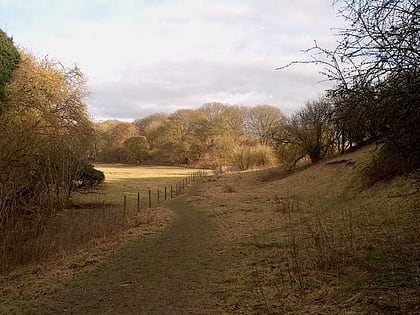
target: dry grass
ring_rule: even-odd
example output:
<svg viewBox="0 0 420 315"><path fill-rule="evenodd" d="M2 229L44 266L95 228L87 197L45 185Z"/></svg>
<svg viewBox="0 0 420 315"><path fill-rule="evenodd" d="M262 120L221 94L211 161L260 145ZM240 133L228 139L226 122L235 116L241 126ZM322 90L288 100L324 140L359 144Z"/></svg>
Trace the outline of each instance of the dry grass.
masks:
<svg viewBox="0 0 420 315"><path fill-rule="evenodd" d="M158 224L163 218L157 217L157 213L154 208L165 202L165 186L167 190L166 199L170 200L170 187L173 186L173 196L183 191L179 189L175 190L176 185L186 188L187 176L199 170L171 167L146 167L105 164L96 166L105 173L106 180L102 189L83 193L74 193L71 209L66 209L38 222L27 222L20 220L2 236L0 244L0 271L7 271L21 265L39 263L101 242L120 234L129 229ZM151 190L152 208L149 208L148 194ZM140 193L140 209L137 208L137 193ZM158 216L171 216L162 212ZM160 198L159 205L157 199L158 189ZM127 198L124 207L124 196Z"/></svg>
<svg viewBox="0 0 420 315"><path fill-rule="evenodd" d="M238 284L231 294L238 300L245 300L252 305L253 312L266 313L419 313L419 302L417 293L419 289L420 241L418 237L420 198L418 178L402 177L364 189L360 179L360 172L371 159L373 147L369 147L345 156L345 164L342 157L292 174L283 174L278 170L267 180L267 171L220 176L210 180L207 186L201 190L195 200L219 226L218 233L225 243L226 251L237 257L238 263L226 276ZM232 187L236 193L226 195L224 187Z"/></svg>
<svg viewBox="0 0 420 315"><path fill-rule="evenodd" d="M173 221L173 213L168 211L169 210L162 206L153 209L153 220L149 224L145 224L138 227L125 230L106 238L99 238L91 240L78 248L68 252L61 252L53 258L44 263L24 265L9 272L0 274L0 314L16 314L24 313L25 307L36 301L41 297L50 295L64 288L76 277L93 270L118 251L121 245L130 240L146 237L162 231L165 228Z"/></svg>
<svg viewBox="0 0 420 315"><path fill-rule="evenodd" d="M419 179L417 175L402 177L364 189L360 173L371 159L373 146L303 170L284 174L279 168L273 174L265 175L266 170L214 176L206 179L206 185L200 185L187 200L198 206L213 222L216 230L211 244L221 261L228 262L227 267L216 271L219 282L212 284L222 299L227 313L254 313L258 314L283 313L348 314L381 313L419 313L420 241L418 237L420 222L418 210L420 206ZM164 183L175 183L186 174L177 169L172 176L163 170L164 176L146 178L139 183L132 174L138 172L138 178L144 173L134 167L127 170L118 166L99 166L103 171L112 173L107 178L114 178L104 190L111 200L107 204L116 206L116 210L121 216L122 193L130 196L129 204L134 205L135 195L129 195L133 191L154 190ZM32 289L14 278L22 276L15 272L0 279L1 295L11 296L18 300L20 295L31 294L35 297L43 292L45 285L41 284ZM131 231L142 231L158 222L161 229L171 218L166 209L158 206L156 217L148 224L141 224ZM81 204L101 204L101 195L79 195L75 200ZM98 258L85 259L81 262L66 264L68 270L88 269ZM92 222L86 221L89 231L102 214L100 208L92 210ZM73 214L93 209L68 210ZM85 236L80 236L82 243L86 241ZM63 214L62 220L68 219L67 214ZM50 279L56 277L49 272Z"/></svg>

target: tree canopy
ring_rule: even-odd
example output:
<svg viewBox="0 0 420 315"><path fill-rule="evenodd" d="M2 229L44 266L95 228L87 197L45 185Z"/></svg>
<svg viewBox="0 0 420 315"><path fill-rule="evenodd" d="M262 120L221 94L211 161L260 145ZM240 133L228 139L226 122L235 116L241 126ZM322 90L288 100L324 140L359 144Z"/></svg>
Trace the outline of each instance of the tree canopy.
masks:
<svg viewBox="0 0 420 315"><path fill-rule="evenodd" d="M0 29L0 115L2 112L2 101L4 100L5 92L5 86L10 80L12 76L13 72L17 67L20 59L19 53L17 49L14 45L12 39L10 38Z"/></svg>

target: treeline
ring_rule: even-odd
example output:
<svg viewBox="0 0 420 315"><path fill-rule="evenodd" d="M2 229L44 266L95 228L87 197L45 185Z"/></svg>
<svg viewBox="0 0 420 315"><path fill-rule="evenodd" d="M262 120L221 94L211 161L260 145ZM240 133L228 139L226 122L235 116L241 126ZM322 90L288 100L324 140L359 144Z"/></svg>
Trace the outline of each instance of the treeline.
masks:
<svg viewBox="0 0 420 315"><path fill-rule="evenodd" d="M419 8L418 1L410 0L382 1L354 0L334 1L340 16L344 18L348 26L338 30L337 46L330 51L317 45L307 50L311 55L310 61L294 61L279 69L298 63L314 63L323 66L322 74L336 83L334 88L327 91L323 97L308 103L301 109L289 117L285 117L276 107L265 105L249 108L216 103L207 104L196 110L180 110L170 115L156 114L128 123L106 123L98 126L99 134L96 147L97 159L104 161L164 163L209 166L235 165L242 169L267 164L274 159L293 165L305 157L315 163L332 154L344 153L370 143L378 144L377 156L365 171L368 179L372 183L378 180L390 178L416 168L420 165L420 59Z"/></svg>
<svg viewBox="0 0 420 315"><path fill-rule="evenodd" d="M208 103L197 109L182 109L171 114L157 113L131 122L107 121L96 125L97 135L95 149L97 161L107 162L140 163L181 165L189 165L214 168L229 166L243 170L260 166L273 165L276 161L294 166L300 160L307 159L314 163L333 155L341 154L372 143L381 144L376 166L371 166L370 170L377 168L375 172L379 171L379 179L385 179L405 172L418 166L419 160L419 77L417 72L405 71L389 75L378 84L356 84L351 87L338 86L316 100L308 102L299 110L287 118L276 106L264 105L249 107L216 103Z"/></svg>
<svg viewBox="0 0 420 315"><path fill-rule="evenodd" d="M78 68L65 68L60 64L47 59L38 59L29 53L17 49L11 40L4 32L0 31L0 110L0 228L14 223L17 218L24 219L23 224L30 221L42 225L42 218L49 215L51 211L59 209L69 201L72 193L87 166L86 160L92 149L95 135L93 126L88 116L84 100L85 92L85 79Z"/></svg>
<svg viewBox="0 0 420 315"><path fill-rule="evenodd" d="M236 166L243 169L275 163L276 158L275 153L271 145L273 133L284 125L285 117L277 107L266 105L261 105L250 108L242 106L235 106L219 103L208 103L197 109L181 109L171 114L157 113L144 118L137 119L132 123L109 121L97 124L96 160L107 162L149 163L154 164L187 165L206 167Z"/></svg>

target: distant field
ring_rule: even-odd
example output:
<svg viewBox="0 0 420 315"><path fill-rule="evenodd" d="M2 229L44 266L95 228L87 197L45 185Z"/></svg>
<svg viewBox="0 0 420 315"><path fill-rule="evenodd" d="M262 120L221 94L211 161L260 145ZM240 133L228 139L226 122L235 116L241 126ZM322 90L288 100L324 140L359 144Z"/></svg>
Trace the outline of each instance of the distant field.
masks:
<svg viewBox="0 0 420 315"><path fill-rule="evenodd" d="M105 176L105 181L102 189L96 194L76 194L73 202L82 204L87 203L104 202L114 204L122 204L124 196L126 196L130 207L137 202L137 193L140 193L141 199L141 205L144 206L148 203L148 192L150 189L154 206L157 201L157 190L160 189L160 199L163 200L165 187L167 188L167 197L169 197L171 185L174 192L177 186L191 174L199 172L208 174L211 171L200 169L195 169L178 167L164 166L141 166L118 164L95 164L95 168L104 172Z"/></svg>

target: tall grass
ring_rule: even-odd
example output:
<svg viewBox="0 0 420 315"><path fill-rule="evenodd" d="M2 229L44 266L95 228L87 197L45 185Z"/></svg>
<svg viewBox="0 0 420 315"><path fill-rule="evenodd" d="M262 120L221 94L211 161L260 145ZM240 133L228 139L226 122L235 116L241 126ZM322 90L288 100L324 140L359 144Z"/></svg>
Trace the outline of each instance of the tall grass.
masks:
<svg viewBox="0 0 420 315"><path fill-rule="evenodd" d="M164 187L167 188L167 200L170 200L170 187L173 186L173 195L176 195L175 186L181 187L180 181L196 170L168 167L140 167L117 165L100 165L99 168L105 172L106 181L101 190L82 193L75 193L72 199L72 205L65 210L57 211L42 212L43 216L19 217L13 223L3 227L0 233L0 272L10 270L20 265L39 263L60 255L65 255L93 245L97 243L118 235L131 228L152 224L157 220L158 206L164 202ZM152 208L149 208L148 195L150 189L152 200ZM140 210L137 205L137 195L140 191ZM157 203L157 189L160 193L160 204ZM183 190L179 188L177 192L182 194ZM127 199L124 207L124 195Z"/></svg>
<svg viewBox="0 0 420 315"><path fill-rule="evenodd" d="M93 244L98 241L120 233L127 229L152 222L154 216L153 211L143 208L139 213L134 203L129 204L125 212L120 201L113 200L96 193L96 201L83 205L79 205L73 209L67 209L36 222L32 220L26 222L22 219L17 220L15 224L6 228L0 240L0 271L4 271L19 265L31 263L38 263L55 256L72 252Z"/></svg>
<svg viewBox="0 0 420 315"><path fill-rule="evenodd" d="M286 261L283 265L283 272L291 289L303 299L308 298L317 290L328 287L330 291L340 290L341 294L347 295L348 305L341 305L343 309L354 303L356 294L359 302L368 304L368 301L375 301L375 305L363 307L377 311L387 311L391 309L397 312L413 311L416 307L416 292L420 285L418 276L420 270L417 264L419 252L417 247L420 241L415 241L419 224L419 217L415 212L415 203L411 211L400 212L388 205L366 205L353 203L348 200L343 200L342 205L336 204L332 205L321 202L303 202L294 197L276 198L278 212L285 218L284 232L279 242L283 247L283 254ZM378 300L377 295L383 296Z"/></svg>

